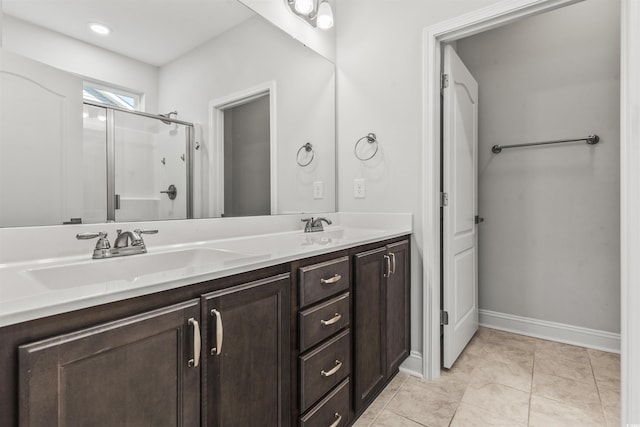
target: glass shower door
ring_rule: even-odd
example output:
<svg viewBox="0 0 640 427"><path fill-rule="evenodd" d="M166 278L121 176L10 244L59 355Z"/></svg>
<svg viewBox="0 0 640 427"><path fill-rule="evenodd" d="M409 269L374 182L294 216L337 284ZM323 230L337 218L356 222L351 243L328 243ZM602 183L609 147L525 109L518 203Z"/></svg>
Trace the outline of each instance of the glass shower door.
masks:
<svg viewBox="0 0 640 427"><path fill-rule="evenodd" d="M107 160L106 156L107 136L107 108L91 105L83 105L83 145L82 177L84 214L81 219L83 223L104 223L107 219Z"/></svg>
<svg viewBox="0 0 640 427"><path fill-rule="evenodd" d="M185 125L152 117L116 110L110 110L113 117L113 153L114 196L115 222L184 219L191 217L188 174L190 159L190 127Z"/></svg>

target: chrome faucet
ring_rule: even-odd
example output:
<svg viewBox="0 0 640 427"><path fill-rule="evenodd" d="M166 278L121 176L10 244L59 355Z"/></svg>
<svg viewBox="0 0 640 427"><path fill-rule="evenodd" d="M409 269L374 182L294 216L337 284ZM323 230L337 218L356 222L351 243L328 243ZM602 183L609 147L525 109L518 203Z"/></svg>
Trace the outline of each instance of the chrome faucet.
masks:
<svg viewBox="0 0 640 427"><path fill-rule="evenodd" d="M311 218L302 219L301 221L306 223L305 224L304 232L320 232L324 231L322 222L324 221L328 226L332 224L331 220L321 217L315 218L311 217Z"/></svg>
<svg viewBox="0 0 640 427"><path fill-rule="evenodd" d="M100 259L138 254L147 253L146 246L141 236L143 234L157 234L159 230L143 230L137 229L133 231L127 231L117 230L117 235L112 248L109 242L106 232L88 233L80 233L76 235L77 239L82 240L98 238L93 254L93 259Z"/></svg>

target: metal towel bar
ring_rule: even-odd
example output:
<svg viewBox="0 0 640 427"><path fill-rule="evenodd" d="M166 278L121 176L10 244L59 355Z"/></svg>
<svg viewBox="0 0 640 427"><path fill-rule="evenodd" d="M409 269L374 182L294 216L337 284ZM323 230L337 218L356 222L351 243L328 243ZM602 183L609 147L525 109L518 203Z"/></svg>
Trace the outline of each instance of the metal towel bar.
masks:
<svg viewBox="0 0 640 427"><path fill-rule="evenodd" d="M491 150L493 153L498 154L504 149L521 147L552 144L571 142L584 141L588 144L593 145L597 144L600 140L599 136L594 134L587 137L572 139L557 140L551 141L535 142L529 143L508 145L504 146L498 145L494 145Z"/></svg>

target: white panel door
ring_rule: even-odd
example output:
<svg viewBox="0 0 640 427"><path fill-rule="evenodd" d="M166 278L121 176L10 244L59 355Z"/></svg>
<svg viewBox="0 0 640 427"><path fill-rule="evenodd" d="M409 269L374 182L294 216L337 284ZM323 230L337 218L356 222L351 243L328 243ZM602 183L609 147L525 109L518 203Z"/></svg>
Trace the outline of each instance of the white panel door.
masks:
<svg viewBox="0 0 640 427"><path fill-rule="evenodd" d="M451 46L446 46L444 52L444 72L448 77L448 85L443 91L443 191L448 194L448 202L443 211L443 276L444 280L443 291L444 310L448 313L448 325L444 325L444 341L443 362L444 368L450 368L478 328L477 251L477 228L475 222L477 210L477 155L478 85Z"/></svg>
<svg viewBox="0 0 640 427"><path fill-rule="evenodd" d="M82 142L83 121L82 112L82 81L79 77L1 49L0 54L0 226L56 225L75 217L83 217L82 166L83 151Z"/></svg>

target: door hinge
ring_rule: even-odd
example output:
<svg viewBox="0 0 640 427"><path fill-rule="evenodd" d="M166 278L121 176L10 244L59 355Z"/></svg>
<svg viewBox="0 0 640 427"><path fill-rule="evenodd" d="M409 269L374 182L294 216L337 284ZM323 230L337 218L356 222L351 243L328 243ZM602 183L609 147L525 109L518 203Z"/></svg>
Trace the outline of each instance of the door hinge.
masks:
<svg viewBox="0 0 640 427"><path fill-rule="evenodd" d="M440 324L443 325L448 325L449 323L449 319L448 312L443 310L441 310L440 315Z"/></svg>
<svg viewBox="0 0 640 427"><path fill-rule="evenodd" d="M440 207L443 207L448 206L448 193L445 192L441 192L440 195Z"/></svg>
<svg viewBox="0 0 640 427"><path fill-rule="evenodd" d="M443 90L449 86L449 78L448 74L441 74L441 90Z"/></svg>
<svg viewBox="0 0 640 427"><path fill-rule="evenodd" d="M483 218L478 215L476 215L475 218L475 224L479 224L483 222L484 222L484 218Z"/></svg>

